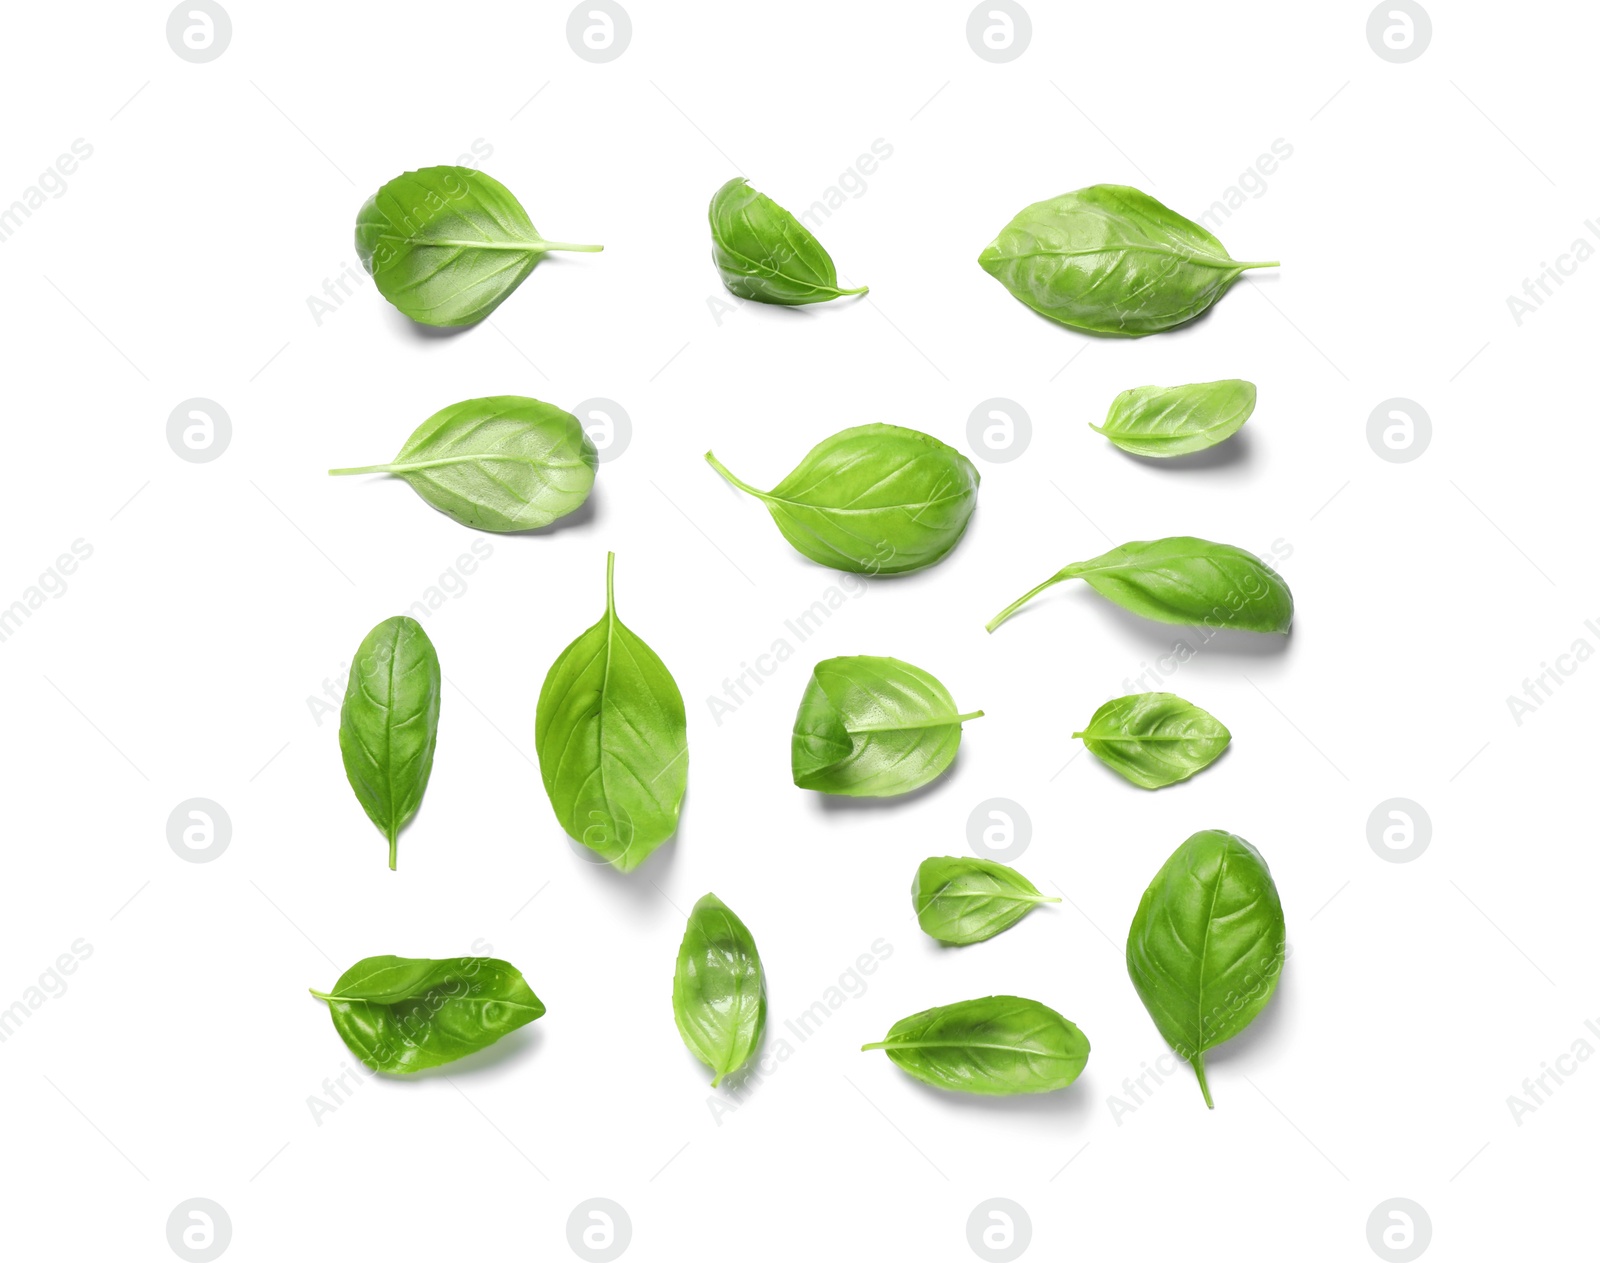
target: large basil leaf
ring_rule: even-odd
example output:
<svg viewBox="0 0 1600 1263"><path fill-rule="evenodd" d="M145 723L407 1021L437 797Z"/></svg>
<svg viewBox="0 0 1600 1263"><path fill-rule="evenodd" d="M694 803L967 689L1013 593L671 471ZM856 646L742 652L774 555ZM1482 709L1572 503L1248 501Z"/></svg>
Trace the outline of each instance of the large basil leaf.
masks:
<svg viewBox="0 0 1600 1263"><path fill-rule="evenodd" d="M676 1025L687 1048L714 1071L713 1088L752 1057L760 1044L766 1016L766 990L762 967L753 937L740 919L713 894L709 893L698 901L689 917L677 957L672 996Z"/></svg>
<svg viewBox="0 0 1600 1263"><path fill-rule="evenodd" d="M1011 867L992 861L973 857L929 857L919 865L912 888L913 904L921 929L936 941L957 946L985 941L1011 927L1040 903L1059 903L1061 898L1043 896L1032 883Z"/></svg>
<svg viewBox="0 0 1600 1263"><path fill-rule="evenodd" d="M365 958L344 973L329 993L312 990L311 994L327 1002L335 1028L351 1051L371 1069L390 1074L405 1074L451 1062L491 1045L506 1034L541 1017L547 1010L516 968L503 960L481 957L429 960L384 955Z"/></svg>
<svg viewBox="0 0 1600 1263"><path fill-rule="evenodd" d="M1129 931L1126 950L1127 969L1141 999L1173 1051L1192 1064L1208 1108L1213 1107L1204 1067L1204 1053L1242 1032L1266 1005L1277 985L1286 954L1285 923L1279 896L1265 861L1252 845L1229 832L1209 830L1194 834L1170 856L1143 895Z"/></svg>
<svg viewBox="0 0 1600 1263"><path fill-rule="evenodd" d="M1293 619L1293 600L1287 585L1273 569L1245 550L1181 535L1153 541L1132 541L1095 558L1069 565L1016 600L986 625L990 633L1037 593L1067 579L1082 578L1101 595L1137 614L1159 622L1287 634Z"/></svg>
<svg viewBox="0 0 1600 1263"><path fill-rule="evenodd" d="M844 430L820 442L771 492L763 492L737 479L708 451L705 459L732 484L763 501L786 539L805 557L836 569L865 574L902 574L928 567L944 558L961 539L976 505L979 475L972 462L956 450L926 434L908 428L878 423Z"/></svg>
<svg viewBox="0 0 1600 1263"><path fill-rule="evenodd" d="M405 173L383 185L358 213L355 238L358 254L381 294L405 315L423 324L442 327L472 325L484 319L522 283L546 251L598 252L604 247L543 240L514 196L501 183L469 167L438 166Z"/></svg>
<svg viewBox="0 0 1600 1263"><path fill-rule="evenodd" d="M830 658L816 665L801 701L791 739L792 778L797 787L848 796L884 797L904 794L934 779L952 763L960 743L962 722L981 716L983 711L960 714L948 690L929 673L891 657L858 656Z"/></svg>
<svg viewBox="0 0 1600 1263"><path fill-rule="evenodd" d="M867 292L867 287L840 289L833 259L817 240L790 212L749 186L742 177L734 177L716 191L708 210L714 248L713 255L725 286L738 297L779 305L804 305Z"/></svg>
<svg viewBox="0 0 1600 1263"><path fill-rule="evenodd" d="M1127 452L1150 457L1171 457L1203 450L1224 441L1238 431L1254 411L1257 395L1255 384L1239 379L1224 380L1169 387L1143 386L1120 392L1111 404L1104 426L1089 426Z"/></svg>
<svg viewBox="0 0 1600 1263"><path fill-rule="evenodd" d="M544 680L536 708L536 746L542 779L553 810L565 831L622 872L629 872L675 833L687 778L686 717L684 703L673 677L654 651L616 617L613 585L614 554L607 553L606 614L563 650Z"/></svg>
<svg viewBox="0 0 1600 1263"><path fill-rule="evenodd" d="M1093 333L1139 337L1173 328L1199 316L1227 291L1245 269L1279 266L1274 262L1241 262L1231 259L1217 237L1139 190L1120 185L1096 185L1025 207L978 257L980 265L1035 311L1066 326Z"/></svg>
<svg viewBox="0 0 1600 1263"><path fill-rule="evenodd" d="M406 480L423 499L458 522L478 530L510 532L542 527L582 506L591 491L598 462L597 451L576 417L547 403L521 396L494 396L453 403L430 417L410 436L391 463L329 470L332 475L392 473Z"/></svg>
<svg viewBox="0 0 1600 1263"><path fill-rule="evenodd" d="M430 777L436 742L441 693L441 670L434 646L419 623L407 616L395 616L377 625L362 642L353 661L341 713L339 737L346 777L366 813L389 841L389 868L396 869L398 833L416 813Z"/></svg>
<svg viewBox="0 0 1600 1263"><path fill-rule="evenodd" d="M1082 739L1096 757L1135 785L1152 790L1184 780L1213 762L1227 747L1232 737L1226 727L1208 712L1171 693L1155 692L1130 695L1108 701L1095 712L1085 730L1072 735Z"/></svg>
<svg viewBox="0 0 1600 1263"><path fill-rule="evenodd" d="M1091 1049L1087 1038L1071 1021L1038 1001L1011 996L990 996L926 1010L894 1023L884 1041L863 1045L862 1050L884 1049L895 1064L914 1077L937 1088L986 1095L1012 1095L1053 1091L1070 1085L1084 1069Z"/></svg>

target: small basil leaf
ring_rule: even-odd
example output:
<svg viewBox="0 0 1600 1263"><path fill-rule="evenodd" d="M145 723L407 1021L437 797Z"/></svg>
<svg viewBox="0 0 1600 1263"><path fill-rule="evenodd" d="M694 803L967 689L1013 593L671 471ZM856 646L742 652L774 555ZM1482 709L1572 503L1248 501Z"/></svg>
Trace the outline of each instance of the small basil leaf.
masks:
<svg viewBox="0 0 1600 1263"><path fill-rule="evenodd" d="M959 747L962 722L982 716L983 712L958 713L951 695L939 681L925 671L890 657L857 656L831 658L816 665L797 712L791 743L792 776L796 787L827 793L859 797L884 797L904 794L935 779L951 764Z"/></svg>
<svg viewBox="0 0 1600 1263"><path fill-rule="evenodd" d="M854 573L895 575L920 570L943 559L961 539L976 505L979 473L963 454L918 430L880 423L844 430L816 445L790 474L768 493L736 479L709 451L705 459L731 484L762 500L790 545L803 555L823 565Z"/></svg>
<svg viewBox="0 0 1600 1263"><path fill-rule="evenodd" d="M1278 893L1265 861L1252 845L1229 832L1210 830L1194 834L1165 862L1142 897L1128 934L1125 960L1133 984L1160 1032L1177 1054L1192 1064L1208 1108L1214 1107L1205 1074L1204 1053L1241 1033L1265 1006L1275 990L1286 956L1285 922Z"/></svg>
<svg viewBox="0 0 1600 1263"><path fill-rule="evenodd" d="M931 857L919 864L912 888L913 904L921 929L937 941L955 946L985 941L1011 927L1040 903L1058 903L1060 898L1043 896L1023 875L1003 864L979 858Z"/></svg>
<svg viewBox="0 0 1600 1263"><path fill-rule="evenodd" d="M689 917L677 957L672 998L676 1024L686 1047L715 1072L711 1086L718 1087L722 1079L745 1064L757 1052L766 1019L766 991L762 967L753 937L740 919L713 894L709 893L698 901Z"/></svg>
<svg viewBox="0 0 1600 1263"><path fill-rule="evenodd" d="M520 396L495 396L463 401L446 407L427 419L407 440L391 463L327 471L332 475L392 473L404 479L427 503L466 526L497 533L540 528L582 506L591 491L598 462L597 451L576 417L550 404Z"/></svg>
<svg viewBox="0 0 1600 1263"><path fill-rule="evenodd" d="M709 214L715 260L725 287L737 297L781 305L804 305L867 292L867 287L840 289L834 262L818 241L790 212L749 186L741 176L724 183L711 200Z"/></svg>
<svg viewBox="0 0 1600 1263"><path fill-rule="evenodd" d="M1023 208L980 255L978 262L1017 298L1047 318L1085 332L1136 337L1170 329L1197 317L1222 296L1244 270L1278 264L1234 261L1214 235L1139 190L1119 185L1095 185Z"/></svg>
<svg viewBox="0 0 1600 1263"><path fill-rule="evenodd" d="M986 625L990 633L1039 592L1067 579L1081 578L1103 596L1133 613L1159 622L1288 634L1293 616L1293 596L1279 575L1254 555L1233 546L1183 536L1127 543L1098 557L1069 565L1019 598Z"/></svg>
<svg viewBox="0 0 1600 1263"><path fill-rule="evenodd" d="M416 813L430 777L436 742L441 692L441 670L434 646L419 623L407 616L395 616L377 625L360 644L351 668L341 712L339 739L347 778L365 812L389 841L389 868L396 869L398 833Z"/></svg>
<svg viewBox="0 0 1600 1263"><path fill-rule="evenodd" d="M1214 446L1236 433L1253 413L1258 392L1252 382L1230 379L1170 387L1145 386L1123 391L1112 402L1104 426L1090 426L1120 448L1133 454L1161 458L1188 454Z"/></svg>
<svg viewBox="0 0 1600 1263"><path fill-rule="evenodd" d="M405 173L383 185L359 211L355 238L358 254L382 296L409 318L433 327L471 326L485 318L522 283L546 251L598 252L604 247L543 240L514 196L503 185L481 172L461 166L438 166Z"/></svg>
<svg viewBox="0 0 1600 1263"><path fill-rule="evenodd" d="M506 1034L541 1017L547 1010L516 968L503 960L481 957L433 960L378 956L363 959L342 975L330 993L311 991L312 995L327 1002L335 1029L352 1052L371 1069L388 1074L405 1074L451 1062L491 1045Z"/></svg>
<svg viewBox="0 0 1600 1263"><path fill-rule="evenodd" d="M1010 996L992 996L930 1009L894 1023L884 1041L863 1045L862 1050L884 1049L896 1066L923 1082L941 1089L987 1095L1012 1095L1053 1091L1070 1085L1084 1069L1090 1052L1089 1040L1073 1023L1054 1010L1034 1000Z"/></svg>
<svg viewBox="0 0 1600 1263"><path fill-rule="evenodd" d="M1074 733L1098 759L1137 786L1153 790L1188 778L1221 756L1232 738L1225 726L1206 711L1171 693L1154 692L1131 695L1106 702L1094 713L1086 730Z"/></svg>
<svg viewBox="0 0 1600 1263"><path fill-rule="evenodd" d="M630 872L675 833L687 779L686 713L681 694L670 672L651 648L616 617L613 585L614 554L607 553L606 614L563 650L544 680L536 708L536 746L542 779L554 813L567 833L621 871Z"/></svg>

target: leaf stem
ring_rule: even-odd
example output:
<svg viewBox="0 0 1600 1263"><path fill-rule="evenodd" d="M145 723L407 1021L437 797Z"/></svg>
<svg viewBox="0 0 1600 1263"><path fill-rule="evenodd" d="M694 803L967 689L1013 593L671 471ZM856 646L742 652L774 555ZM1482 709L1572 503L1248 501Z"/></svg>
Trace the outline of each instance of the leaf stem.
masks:
<svg viewBox="0 0 1600 1263"><path fill-rule="evenodd" d="M386 464L368 466L331 469L327 471L330 476L358 475L390 472L392 467Z"/></svg>
<svg viewBox="0 0 1600 1263"><path fill-rule="evenodd" d="M1214 1109L1214 1104L1209 1089L1206 1077L1203 1057L1203 1053L1198 1053L1190 1060L1194 1069L1208 1109Z"/></svg>
<svg viewBox="0 0 1600 1263"><path fill-rule="evenodd" d="M1063 575L1058 572L1023 595L1009 605L986 624L986 631L991 633L1033 597L1062 579Z"/></svg>
<svg viewBox="0 0 1600 1263"><path fill-rule="evenodd" d="M977 711L963 714L959 714L956 718L956 722L960 723L975 719L984 716L984 711L979 710Z"/></svg>
<svg viewBox="0 0 1600 1263"><path fill-rule="evenodd" d="M607 559L606 587L607 612L614 615L614 589L613 582L615 553L608 550Z"/></svg>
<svg viewBox="0 0 1600 1263"><path fill-rule="evenodd" d="M733 485L741 490L764 500L767 498L767 494L747 484L735 476L714 456L713 452L709 451L704 454L707 462L722 476Z"/></svg>
<svg viewBox="0 0 1600 1263"><path fill-rule="evenodd" d="M860 1051L865 1051L889 1048L890 1044L889 1040L880 1042L870 1043L861 1046Z"/></svg>
<svg viewBox="0 0 1600 1263"><path fill-rule="evenodd" d="M1269 261L1265 262L1250 262L1236 263L1241 270L1276 267L1281 266L1279 261Z"/></svg>
<svg viewBox="0 0 1600 1263"><path fill-rule="evenodd" d="M397 871L397 835L391 835L389 839L389 867L391 871Z"/></svg>
<svg viewBox="0 0 1600 1263"><path fill-rule="evenodd" d="M849 296L865 294L869 291L869 287L864 286L854 289L842 289L837 291L840 296Z"/></svg>
<svg viewBox="0 0 1600 1263"><path fill-rule="evenodd" d="M542 251L553 250L571 252L600 252L604 251L604 246L597 244L579 244L560 242L541 241L536 248ZM1275 266L1269 265L1248 264L1247 266Z"/></svg>
<svg viewBox="0 0 1600 1263"><path fill-rule="evenodd" d="M336 998L333 994L323 993L316 990L307 988L311 995L320 1000L326 1001L330 1001Z"/></svg>

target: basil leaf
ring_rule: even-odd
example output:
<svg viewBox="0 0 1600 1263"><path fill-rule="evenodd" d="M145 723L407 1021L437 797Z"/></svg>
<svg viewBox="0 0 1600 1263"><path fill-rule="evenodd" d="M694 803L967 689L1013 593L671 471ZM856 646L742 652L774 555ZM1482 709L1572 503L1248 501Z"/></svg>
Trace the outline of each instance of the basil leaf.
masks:
<svg viewBox="0 0 1600 1263"><path fill-rule="evenodd" d="M1173 328L1199 316L1223 295L1245 269L1279 266L1276 262L1235 262L1215 236L1137 189L1104 183L1030 205L1017 214L978 258L980 265L1033 310L1066 326L1093 333L1139 337Z"/></svg>
<svg viewBox="0 0 1600 1263"><path fill-rule="evenodd" d="M985 1095L1012 1095L1053 1091L1070 1085L1084 1069L1090 1052L1089 1040L1071 1021L1037 1001L1011 996L991 996L927 1010L894 1023L884 1041L863 1045L861 1050L884 1049L893 1063L915 1078L936 1088Z"/></svg>
<svg viewBox="0 0 1600 1263"><path fill-rule="evenodd" d="M1192 1064L1208 1108L1214 1107L1205 1074L1204 1053L1242 1032L1273 996L1286 955L1285 922L1278 893L1264 859L1252 845L1229 832L1209 830L1194 834L1168 858L1143 895L1129 931L1126 950L1127 969L1140 998L1173 1051Z"/></svg>
<svg viewBox="0 0 1600 1263"><path fill-rule="evenodd" d="M384 956L367 957L346 971L328 994L312 990L311 994L327 1002L335 1029L352 1052L371 1069L388 1074L405 1074L448 1063L490 1046L504 1035L541 1017L547 1010L514 966L499 959L476 957L436 960Z"/></svg>
<svg viewBox="0 0 1600 1263"><path fill-rule="evenodd" d="M341 712L339 739L346 776L366 814L389 841L389 869L396 869L397 834L416 813L430 777L436 742L441 692L441 670L434 646L419 623L407 616L395 616L377 625L360 644L351 668Z"/></svg>
<svg viewBox="0 0 1600 1263"><path fill-rule="evenodd" d="M1160 622L1288 634L1293 619L1293 599L1287 585L1273 569L1245 550L1181 535L1153 541L1133 541L1087 561L1072 563L1019 598L985 626L991 632L1034 596L1058 582L1081 577L1101 595L1136 614Z"/></svg>
<svg viewBox="0 0 1600 1263"><path fill-rule="evenodd" d="M935 779L951 764L959 747L962 722L981 716L983 711L961 714L945 687L927 672L891 657L835 657L817 664L802 698L791 738L792 779L797 787L836 795L882 797L904 794Z"/></svg>
<svg viewBox="0 0 1600 1263"><path fill-rule="evenodd" d="M1171 457L1203 450L1222 442L1237 432L1253 413L1257 396L1255 384L1237 379L1168 387L1145 386L1123 391L1112 401L1104 427L1090 426L1120 448L1133 454L1154 457Z"/></svg>
<svg viewBox="0 0 1600 1263"><path fill-rule="evenodd" d="M1152 790L1186 779L1219 758L1232 738L1225 726L1209 713L1172 693L1150 692L1109 700L1094 713L1086 730L1074 733L1097 758L1135 785Z"/></svg>
<svg viewBox="0 0 1600 1263"><path fill-rule="evenodd" d="M944 558L961 539L976 505L979 474L971 462L958 451L920 431L881 423L846 429L820 442L771 492L763 492L737 479L708 451L705 459L731 484L762 500L790 545L807 558L834 569L865 574L904 574L930 566Z"/></svg>
<svg viewBox="0 0 1600 1263"><path fill-rule="evenodd" d="M912 888L913 904L921 929L937 941L955 946L985 941L1011 927L1040 903L1061 903L1060 898L1043 896L1024 876L1006 865L980 858L930 857L919 865Z"/></svg>
<svg viewBox="0 0 1600 1263"><path fill-rule="evenodd" d="M536 746L542 779L554 812L565 831L622 872L630 872L675 833L687 778L686 716L683 700L673 677L654 651L616 617L613 585L614 553L607 553L606 614L562 651L544 680L536 708Z"/></svg>
<svg viewBox="0 0 1600 1263"><path fill-rule="evenodd" d="M697 902L689 917L677 957L672 996L675 1021L685 1045L714 1072L712 1086L717 1088L724 1077L740 1068L756 1053L764 1029L767 1002L764 975L754 939L741 920L713 894L708 893Z"/></svg>
<svg viewBox="0 0 1600 1263"><path fill-rule="evenodd" d="M804 305L867 292L867 287L841 289L832 258L816 239L790 212L749 186L743 177L734 177L717 190L708 209L714 250L713 256L727 290L741 298L781 305Z"/></svg>
<svg viewBox="0 0 1600 1263"><path fill-rule="evenodd" d="M358 213L355 240L359 256L383 297L409 318L432 327L468 326L484 319L522 283L546 251L598 252L604 247L543 240L514 196L501 184L483 173L462 166L438 166L405 173L383 185Z"/></svg>

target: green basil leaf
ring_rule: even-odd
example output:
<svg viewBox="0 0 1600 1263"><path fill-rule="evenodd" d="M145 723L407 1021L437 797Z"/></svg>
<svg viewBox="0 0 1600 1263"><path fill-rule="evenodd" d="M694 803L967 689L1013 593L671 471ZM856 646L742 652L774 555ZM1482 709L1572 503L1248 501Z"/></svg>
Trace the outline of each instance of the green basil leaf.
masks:
<svg viewBox="0 0 1600 1263"><path fill-rule="evenodd" d="M375 955L359 962L342 975L330 993L311 991L312 995L327 1002L335 1029L352 1052L371 1069L388 1074L406 1074L451 1062L489 1046L505 1035L541 1017L547 1010L516 968L503 960L481 957L432 960Z"/></svg>
<svg viewBox="0 0 1600 1263"><path fill-rule="evenodd" d="M935 779L952 763L959 746L963 722L981 716L984 712L958 713L951 695L939 681L925 671L890 657L857 656L829 658L815 666L797 713L791 741L792 776L796 787L827 793L859 797L884 797L904 794Z"/></svg>
<svg viewBox="0 0 1600 1263"><path fill-rule="evenodd" d="M407 616L395 616L377 625L362 642L352 663L341 713L339 737L346 776L364 811L389 841L389 868L396 869L397 835L418 809L430 776L436 744L441 692L441 670L434 646L419 623Z"/></svg>
<svg viewBox="0 0 1600 1263"><path fill-rule="evenodd" d="M1217 237L1139 190L1120 185L1096 185L1025 207L979 256L979 264L1024 303L1046 317L1073 328L1097 334L1141 336L1174 328L1199 316L1221 297L1245 269L1279 266L1276 262L1241 262L1231 259Z"/></svg>
<svg viewBox="0 0 1600 1263"><path fill-rule="evenodd" d="M820 442L771 492L763 492L737 479L708 451L705 459L731 484L762 500L788 542L803 555L825 566L856 573L897 575L923 569L943 559L961 539L976 505L979 473L964 455L931 436L909 428L877 423L844 430Z"/></svg>
<svg viewBox="0 0 1600 1263"><path fill-rule="evenodd" d="M1187 779L1222 755L1232 737L1224 725L1208 712L1171 693L1153 692L1130 695L1108 701L1094 713L1086 730L1075 733L1096 757L1135 785L1152 790Z"/></svg>
<svg viewBox="0 0 1600 1263"><path fill-rule="evenodd" d="M1084 1069L1091 1049L1087 1038L1069 1019L1037 1001L1011 996L992 996L929 1009L894 1023L884 1041L863 1045L862 1050L884 1049L897 1066L915 1078L936 1088L985 1095L1012 1095L1053 1091L1070 1085Z"/></svg>
<svg viewBox="0 0 1600 1263"><path fill-rule="evenodd" d="M607 553L606 614L563 650L544 680L536 708L536 746L542 779L554 813L567 833L621 871L630 872L675 833L687 779L686 713L682 697L670 672L651 648L616 617L613 585L614 554Z"/></svg>
<svg viewBox="0 0 1600 1263"><path fill-rule="evenodd" d="M576 417L547 403L521 396L493 396L454 403L431 416L409 437L391 463L329 470L329 475L394 474L404 479L425 501L458 522L477 530L511 532L540 528L580 507L589 497L598 463L597 451Z"/></svg>
<svg viewBox="0 0 1600 1263"><path fill-rule="evenodd" d="M438 166L405 173L383 185L358 213L355 240L359 256L383 297L408 317L423 324L440 327L466 326L482 321L522 283L546 251L598 252L604 247L543 240L514 196L501 183L474 169L457 166Z"/></svg>
<svg viewBox="0 0 1600 1263"><path fill-rule="evenodd" d="M710 201L709 216L715 260L725 287L737 297L781 305L804 305L867 292L867 287L840 289L834 262L818 241L790 212L749 186L741 176L725 182Z"/></svg>
<svg viewBox="0 0 1600 1263"><path fill-rule="evenodd" d="M1204 1067L1204 1053L1241 1033L1272 998L1286 955L1285 923L1279 895L1265 861L1252 845L1229 832L1209 830L1194 834L1170 856L1143 895L1129 931L1126 950L1127 969L1140 998L1173 1051L1192 1064L1208 1108L1213 1107Z"/></svg>
<svg viewBox="0 0 1600 1263"><path fill-rule="evenodd" d="M979 858L929 857L919 865L912 888L913 904L921 929L937 941L955 946L986 941L1014 925L1040 903L1059 903L1061 898L1043 896L1024 876L1006 865Z"/></svg>
<svg viewBox="0 0 1600 1263"><path fill-rule="evenodd" d="M1164 623L1233 628L1265 633L1288 633L1292 622L1294 600L1285 582L1271 567L1243 549L1181 535L1153 541L1132 541L1095 558L1071 564L1020 597L986 625L990 633L1034 596L1058 582L1081 577L1101 595L1140 616Z"/></svg>
<svg viewBox="0 0 1600 1263"><path fill-rule="evenodd" d="M1167 387L1145 386L1123 391L1112 401L1104 427L1090 426L1120 448L1133 454L1154 457L1171 457L1203 450L1226 440L1241 428L1255 409L1257 390L1253 383L1237 379Z"/></svg>
<svg viewBox="0 0 1600 1263"><path fill-rule="evenodd" d="M675 1021L685 1045L714 1072L712 1087L719 1086L722 1079L745 1064L755 1053L760 1043L766 1018L766 987L760 959L753 937L740 919L713 894L709 893L698 901L689 917L677 957L672 996Z"/></svg>

